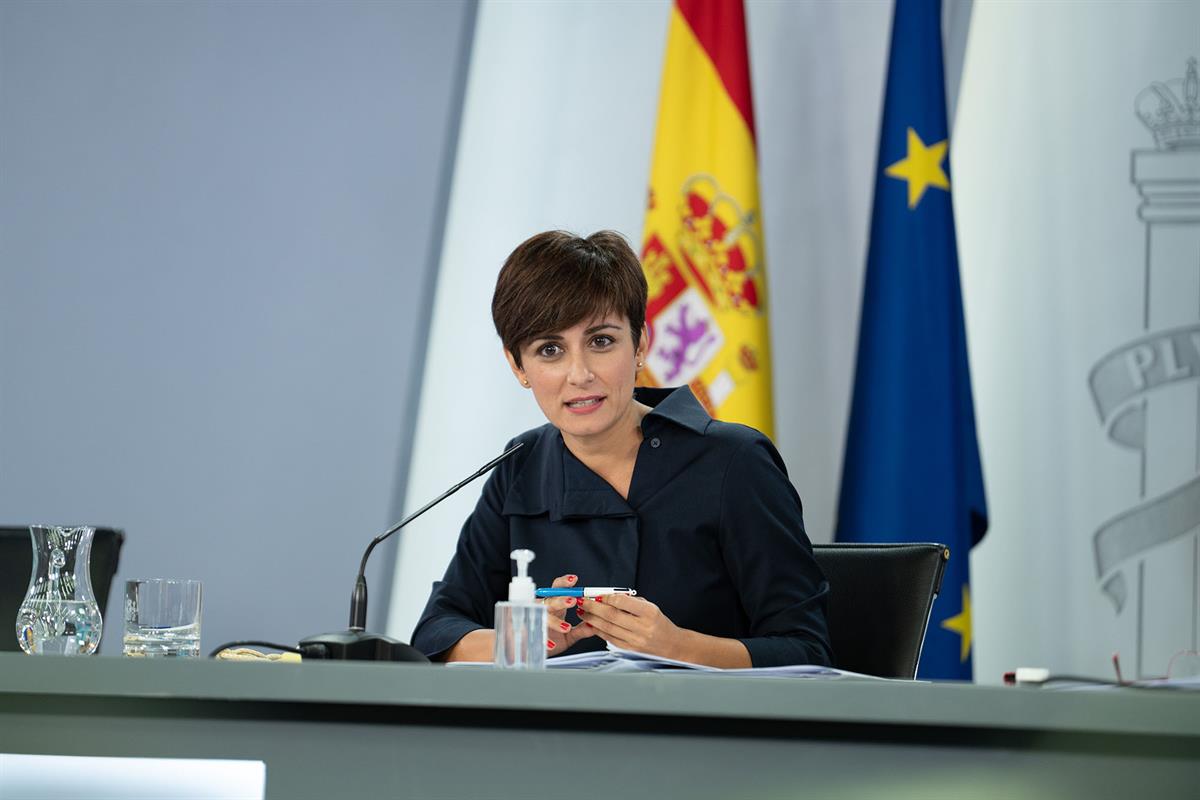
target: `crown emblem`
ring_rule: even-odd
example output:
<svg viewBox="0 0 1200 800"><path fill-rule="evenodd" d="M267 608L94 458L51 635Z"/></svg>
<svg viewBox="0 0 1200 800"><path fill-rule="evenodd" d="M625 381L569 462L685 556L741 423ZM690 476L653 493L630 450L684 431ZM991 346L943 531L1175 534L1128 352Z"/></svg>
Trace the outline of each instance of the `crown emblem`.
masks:
<svg viewBox="0 0 1200 800"><path fill-rule="evenodd" d="M1200 148L1200 80L1197 75L1197 58L1189 59L1185 78L1153 83L1139 94L1135 102L1137 116L1153 132L1158 149Z"/></svg>
<svg viewBox="0 0 1200 800"><path fill-rule="evenodd" d="M679 210L681 221L678 238L681 255L701 283L703 289L718 310L736 310L748 313L759 312L763 295L760 247L754 228L755 212L745 211L733 197L723 191L711 175L698 174L690 177L684 182Z"/></svg>

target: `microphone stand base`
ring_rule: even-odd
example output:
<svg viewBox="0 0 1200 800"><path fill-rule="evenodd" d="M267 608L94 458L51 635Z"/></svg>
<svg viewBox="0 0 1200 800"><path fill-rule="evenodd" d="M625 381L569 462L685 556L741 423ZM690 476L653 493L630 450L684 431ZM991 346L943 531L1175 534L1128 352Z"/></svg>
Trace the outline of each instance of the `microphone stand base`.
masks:
<svg viewBox="0 0 1200 800"><path fill-rule="evenodd" d="M413 663L429 663L429 659L422 653L410 645L380 634L349 630L340 632L321 634L306 638L299 643L302 648L318 645L325 648L325 659L335 660L409 662Z"/></svg>

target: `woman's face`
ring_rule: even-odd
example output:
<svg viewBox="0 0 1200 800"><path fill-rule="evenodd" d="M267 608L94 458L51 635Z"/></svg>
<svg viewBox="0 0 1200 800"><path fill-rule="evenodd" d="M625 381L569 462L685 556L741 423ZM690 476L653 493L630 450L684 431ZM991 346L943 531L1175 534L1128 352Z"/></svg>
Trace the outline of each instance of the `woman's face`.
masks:
<svg viewBox="0 0 1200 800"><path fill-rule="evenodd" d="M634 413L632 395L646 337L644 330L639 344L635 345L628 321L623 315L610 314L603 317L580 323L568 329L536 338L521 349L522 364L519 368L511 353L505 352L513 372L523 385L528 384L546 418L566 436L583 440L612 431L616 425Z"/></svg>

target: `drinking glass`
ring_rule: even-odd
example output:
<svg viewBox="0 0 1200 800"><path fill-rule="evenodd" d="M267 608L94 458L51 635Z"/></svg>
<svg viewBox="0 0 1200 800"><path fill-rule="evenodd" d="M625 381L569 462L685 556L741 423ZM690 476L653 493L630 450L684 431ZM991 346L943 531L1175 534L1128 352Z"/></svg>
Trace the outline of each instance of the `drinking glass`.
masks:
<svg viewBox="0 0 1200 800"><path fill-rule="evenodd" d="M125 589L123 650L126 657L164 657L169 658L200 657L202 595L201 582L197 580L153 578L127 581Z"/></svg>

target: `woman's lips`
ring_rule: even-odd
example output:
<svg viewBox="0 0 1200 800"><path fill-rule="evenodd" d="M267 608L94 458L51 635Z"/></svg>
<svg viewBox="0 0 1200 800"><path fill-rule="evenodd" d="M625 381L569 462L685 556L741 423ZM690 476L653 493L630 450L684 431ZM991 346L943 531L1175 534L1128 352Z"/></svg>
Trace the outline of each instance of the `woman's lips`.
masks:
<svg viewBox="0 0 1200 800"><path fill-rule="evenodd" d="M593 413L600 408L605 400L603 396L594 396L577 400L569 401L564 404L566 408L570 413L578 415L584 415Z"/></svg>

